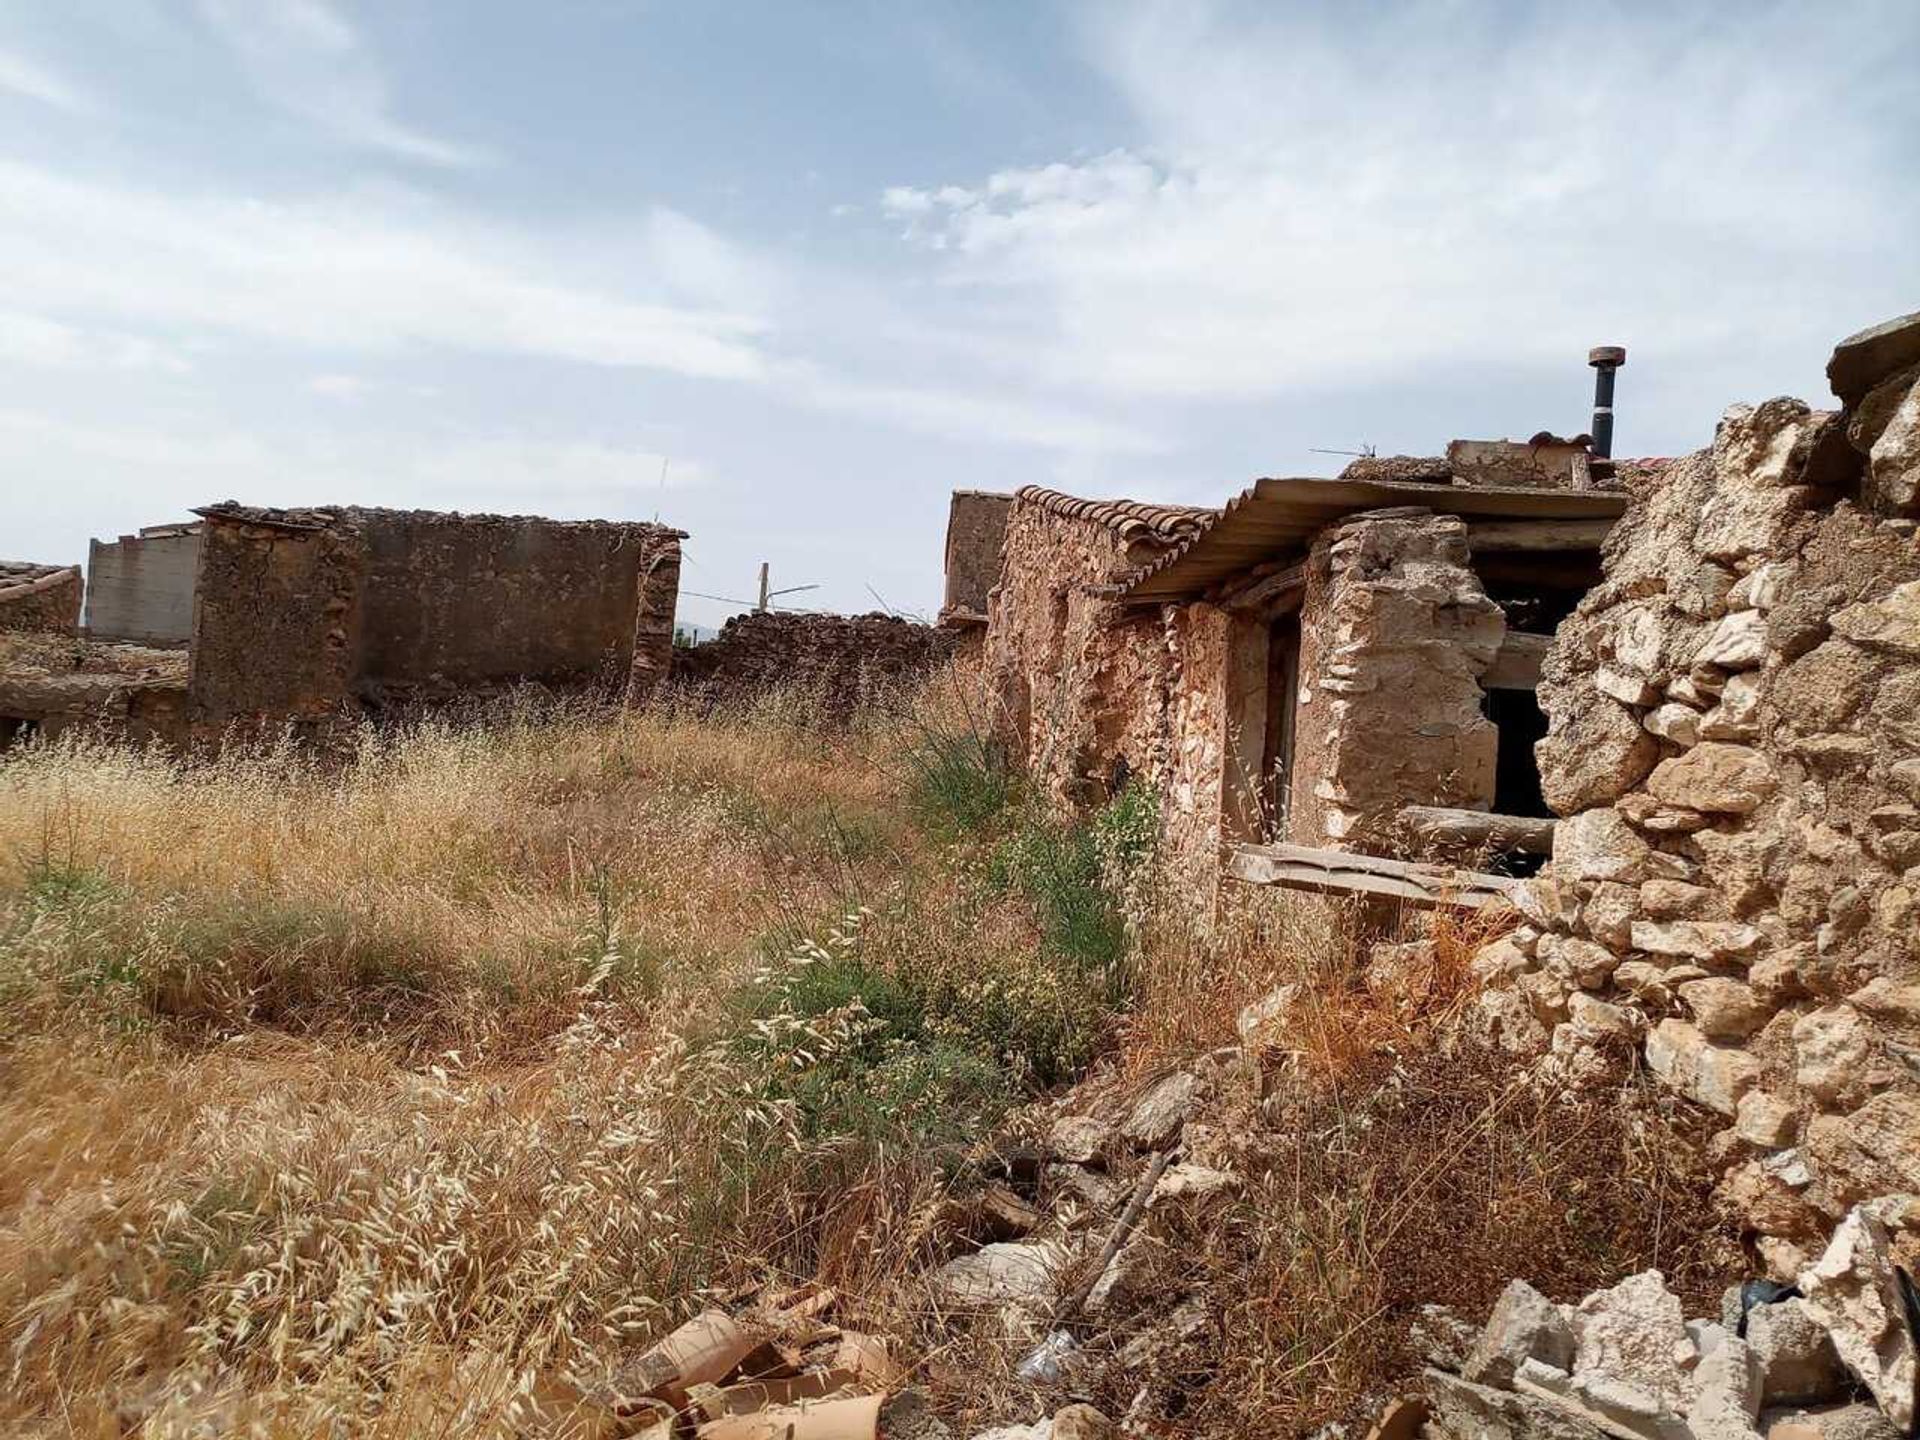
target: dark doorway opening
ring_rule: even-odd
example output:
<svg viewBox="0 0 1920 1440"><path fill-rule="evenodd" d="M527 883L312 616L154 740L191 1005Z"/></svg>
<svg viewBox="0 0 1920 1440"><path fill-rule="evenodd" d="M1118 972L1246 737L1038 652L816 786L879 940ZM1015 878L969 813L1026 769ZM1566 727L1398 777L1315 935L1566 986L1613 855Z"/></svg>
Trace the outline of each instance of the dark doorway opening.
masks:
<svg viewBox="0 0 1920 1440"><path fill-rule="evenodd" d="M1266 836L1270 841L1284 842L1289 838L1290 796L1293 774L1296 708L1298 699L1301 629L1298 611L1273 621L1269 637L1265 742L1263 746L1260 796L1262 813L1266 818Z"/></svg>

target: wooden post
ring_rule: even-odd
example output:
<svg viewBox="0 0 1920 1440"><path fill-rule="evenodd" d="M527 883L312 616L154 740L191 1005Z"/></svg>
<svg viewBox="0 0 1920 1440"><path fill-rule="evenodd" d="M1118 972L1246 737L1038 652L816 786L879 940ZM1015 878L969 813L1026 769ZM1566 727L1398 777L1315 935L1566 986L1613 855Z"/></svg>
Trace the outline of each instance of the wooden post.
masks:
<svg viewBox="0 0 1920 1440"><path fill-rule="evenodd" d="M767 562L762 562L759 568L758 597L756 609L757 613L767 613L769 606L769 567Z"/></svg>

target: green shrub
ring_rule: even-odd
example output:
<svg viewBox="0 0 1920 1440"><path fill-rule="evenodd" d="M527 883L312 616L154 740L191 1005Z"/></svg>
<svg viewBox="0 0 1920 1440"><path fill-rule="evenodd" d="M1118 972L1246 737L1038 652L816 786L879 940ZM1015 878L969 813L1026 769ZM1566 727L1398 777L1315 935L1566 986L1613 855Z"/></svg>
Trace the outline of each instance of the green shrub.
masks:
<svg viewBox="0 0 1920 1440"><path fill-rule="evenodd" d="M942 839L961 839L982 836L998 828L1020 797L1019 774L1010 764L1003 747L973 729L949 734L926 728L917 743L906 750L909 805L916 820L926 832Z"/></svg>

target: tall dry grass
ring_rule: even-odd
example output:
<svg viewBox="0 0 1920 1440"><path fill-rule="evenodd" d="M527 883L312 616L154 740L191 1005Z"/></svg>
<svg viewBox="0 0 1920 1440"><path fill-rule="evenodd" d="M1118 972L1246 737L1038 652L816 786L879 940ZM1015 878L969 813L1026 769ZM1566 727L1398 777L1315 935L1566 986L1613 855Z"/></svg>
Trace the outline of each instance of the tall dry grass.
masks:
<svg viewBox="0 0 1920 1440"><path fill-rule="evenodd" d="M1333 906L1265 896L1196 931L1188 886L1158 866L1152 801L1134 791L1077 824L1045 811L991 743L965 690L946 677L916 696L883 697L845 729L813 727L805 697L777 696L730 714L512 706L481 718L366 736L332 764L271 746L190 761L72 742L0 756L0 1432L28 1434L487 1436L576 1433L564 1399L710 1297L817 1278L839 1290L843 1320L892 1333L983 1383L1002 1384L923 1298L955 1190L978 1182L976 1142L1100 1061L1120 1087L1231 1042L1239 1008L1281 982L1303 987L1298 1064L1322 1100L1282 1122L1301 1157L1291 1181L1262 1180L1253 1217L1198 1245L1185 1274L1217 1295L1217 1323L1190 1413L1199 1429L1290 1423L1400 1354L1391 1327L1346 1328L1353 1306L1391 1309L1440 1275L1399 1283L1385 1237L1490 1211L1476 1234L1533 1234L1592 1166L1521 1163L1541 1118L1484 1104L1485 1075L1436 1063L1417 1072L1435 1095L1410 1111L1383 1064L1420 1051L1461 996L1475 934L1446 932L1415 1014L1368 993L1356 917ZM1372 1163L1368 1132L1504 1158L1472 1182L1434 1187L1419 1164ZM1564 1269L1585 1276L1614 1262L1617 1245Z"/></svg>

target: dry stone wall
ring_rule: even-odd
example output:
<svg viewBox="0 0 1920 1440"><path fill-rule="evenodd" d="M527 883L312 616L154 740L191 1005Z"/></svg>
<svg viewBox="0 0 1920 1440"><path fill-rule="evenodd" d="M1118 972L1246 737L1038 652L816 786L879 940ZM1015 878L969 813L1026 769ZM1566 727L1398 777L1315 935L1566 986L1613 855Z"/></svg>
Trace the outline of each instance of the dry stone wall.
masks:
<svg viewBox="0 0 1920 1440"><path fill-rule="evenodd" d="M1563 812L1550 867L1516 895L1528 923L1480 957L1481 970L1499 983L1481 999L1489 1026L1512 1047L1550 1051L1549 1071L1571 1081L1602 1076L1634 1051L1675 1090L1726 1119L1716 1150L1728 1196L1777 1279L1795 1278L1835 1223L1857 1202L1920 1190L1920 549L1915 522L1920 466L1912 431L1920 410L1920 316L1843 344L1830 372L1848 407L1836 415L1784 398L1728 410L1709 449L1632 478L1633 504L1606 544L1606 579L1559 629L1540 687L1552 730L1538 750L1548 799Z"/></svg>
<svg viewBox="0 0 1920 1440"><path fill-rule="evenodd" d="M741 614L728 620L715 640L677 651L673 661L674 685L716 705L739 705L775 691L787 691L829 719L844 719L863 700L927 673L951 655L955 644L953 633L878 612L857 616L769 612Z"/></svg>

